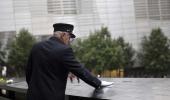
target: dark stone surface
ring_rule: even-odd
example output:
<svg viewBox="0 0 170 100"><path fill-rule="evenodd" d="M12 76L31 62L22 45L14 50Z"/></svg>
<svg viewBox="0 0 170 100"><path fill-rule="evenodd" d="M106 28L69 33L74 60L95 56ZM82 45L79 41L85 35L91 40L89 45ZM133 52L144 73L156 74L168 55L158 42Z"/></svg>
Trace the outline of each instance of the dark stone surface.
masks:
<svg viewBox="0 0 170 100"><path fill-rule="evenodd" d="M110 82L115 82L113 86L110 86L102 89L96 90L92 87L81 81L79 85L75 79L73 83L70 83L69 79L68 82L66 91L66 95L76 96L80 97L93 98L105 99L118 100L170 100L170 79L168 78L103 78L100 80L112 81ZM18 83L10 84L6 86L0 86L0 88L5 88L5 89L19 92L26 93L27 87L26 83L24 82L20 82Z"/></svg>

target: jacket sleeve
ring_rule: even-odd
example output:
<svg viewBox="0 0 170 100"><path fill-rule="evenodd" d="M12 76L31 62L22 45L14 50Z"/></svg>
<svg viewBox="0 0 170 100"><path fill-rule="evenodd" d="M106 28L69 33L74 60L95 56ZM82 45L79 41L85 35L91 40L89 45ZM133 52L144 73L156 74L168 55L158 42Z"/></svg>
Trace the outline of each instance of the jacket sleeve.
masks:
<svg viewBox="0 0 170 100"><path fill-rule="evenodd" d="M31 78L32 70L32 55L31 52L28 58L28 59L25 70L26 76L26 81L28 85L29 83Z"/></svg>
<svg viewBox="0 0 170 100"><path fill-rule="evenodd" d="M85 68L75 59L72 48L68 48L64 50L61 57L61 60L65 67L71 72L84 81L88 84L96 88L100 87L101 83L101 81L97 78L95 77Z"/></svg>

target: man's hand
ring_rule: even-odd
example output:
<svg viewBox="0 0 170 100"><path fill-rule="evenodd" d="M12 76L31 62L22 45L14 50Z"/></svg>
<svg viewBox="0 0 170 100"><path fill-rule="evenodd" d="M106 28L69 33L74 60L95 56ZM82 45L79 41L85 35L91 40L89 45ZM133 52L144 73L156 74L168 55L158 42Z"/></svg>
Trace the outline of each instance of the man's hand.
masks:
<svg viewBox="0 0 170 100"><path fill-rule="evenodd" d="M114 84L114 82L101 81L101 85L97 88L95 89L95 93L102 93L108 90L109 89L105 87L108 87Z"/></svg>
<svg viewBox="0 0 170 100"><path fill-rule="evenodd" d="M101 87L105 87L108 86L113 85L114 82L101 81Z"/></svg>

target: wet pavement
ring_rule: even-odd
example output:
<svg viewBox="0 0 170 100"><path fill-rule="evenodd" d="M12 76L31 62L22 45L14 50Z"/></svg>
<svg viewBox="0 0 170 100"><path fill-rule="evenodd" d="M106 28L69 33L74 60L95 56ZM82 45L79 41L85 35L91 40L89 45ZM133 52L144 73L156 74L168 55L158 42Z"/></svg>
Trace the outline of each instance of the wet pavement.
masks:
<svg viewBox="0 0 170 100"><path fill-rule="evenodd" d="M111 82L115 82L114 85L101 89L96 90L92 87L88 85L82 81L78 84L76 78L73 83L70 83L69 79L68 82L66 90L66 95L78 96L82 97L93 98L103 99L118 100L170 100L170 78L102 78L101 80L109 81ZM8 89L12 89L11 90L25 93L27 89L27 86L25 82L21 82L17 83L11 84L8 85Z"/></svg>

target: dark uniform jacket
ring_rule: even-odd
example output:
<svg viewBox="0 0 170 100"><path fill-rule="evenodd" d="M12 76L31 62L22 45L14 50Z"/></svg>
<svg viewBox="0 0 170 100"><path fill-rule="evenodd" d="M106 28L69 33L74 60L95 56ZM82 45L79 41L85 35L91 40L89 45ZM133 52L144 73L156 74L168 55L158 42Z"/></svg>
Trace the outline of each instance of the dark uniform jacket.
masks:
<svg viewBox="0 0 170 100"><path fill-rule="evenodd" d="M91 75L89 71L84 68L75 58L73 54L73 50L68 46L63 44L59 39L55 37L51 37L49 40L35 44L32 49L30 54L26 68L26 80L28 85L27 96L27 100L64 100L65 94L66 85L68 73L69 71L73 73L87 83L92 86L96 88L97 88L101 85L101 81L99 80L95 77Z"/></svg>

